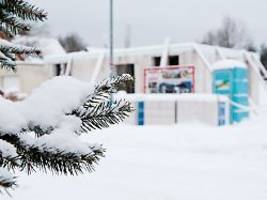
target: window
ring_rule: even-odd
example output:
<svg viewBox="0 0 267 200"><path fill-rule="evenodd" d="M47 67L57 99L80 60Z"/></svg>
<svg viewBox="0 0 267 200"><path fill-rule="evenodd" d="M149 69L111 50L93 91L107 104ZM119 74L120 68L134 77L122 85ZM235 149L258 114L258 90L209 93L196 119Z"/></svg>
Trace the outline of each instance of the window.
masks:
<svg viewBox="0 0 267 200"><path fill-rule="evenodd" d="M116 69L117 76L118 75L127 74L131 74L129 75L134 76L134 64L124 64L120 65L115 65ZM121 90L125 90L128 93L134 93L135 91L134 82L128 82L130 83L122 84L119 89Z"/></svg>
<svg viewBox="0 0 267 200"><path fill-rule="evenodd" d="M168 61L167 65L170 66L179 65L179 56L177 55L170 55L172 56L168 56ZM157 66L156 67L160 66L161 58L160 56L156 57L153 57L153 66Z"/></svg>
<svg viewBox="0 0 267 200"><path fill-rule="evenodd" d="M56 76L60 76L65 74L67 69L67 64L65 63L61 63L53 65L55 66L54 71L54 75Z"/></svg>
<svg viewBox="0 0 267 200"><path fill-rule="evenodd" d="M169 56L168 59L168 65L172 66L173 65L179 65L179 56L177 55L171 55L173 56Z"/></svg>
<svg viewBox="0 0 267 200"><path fill-rule="evenodd" d="M159 57L153 57L153 66L160 66L161 59L160 55Z"/></svg>

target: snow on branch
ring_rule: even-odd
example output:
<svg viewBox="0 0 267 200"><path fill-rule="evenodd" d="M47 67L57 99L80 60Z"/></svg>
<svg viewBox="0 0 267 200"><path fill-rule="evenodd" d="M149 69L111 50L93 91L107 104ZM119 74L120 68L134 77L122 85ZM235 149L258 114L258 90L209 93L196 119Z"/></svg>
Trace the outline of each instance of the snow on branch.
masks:
<svg viewBox="0 0 267 200"><path fill-rule="evenodd" d="M104 148L102 148L102 145L94 144L90 144L82 142L75 136L71 133L66 130L62 129L63 130L58 129L51 134L42 136L38 138L33 138L27 133L22 134L18 139L16 143L16 147L18 148L18 152L21 156L21 168L26 169L28 173L35 171L39 169L46 171L50 171L57 174L69 174L74 175L79 173L83 173L84 170L90 171L94 171L94 164L96 164L100 158L104 156Z"/></svg>
<svg viewBox="0 0 267 200"><path fill-rule="evenodd" d="M10 69L15 70L16 62L15 63L16 55L17 54L29 54L36 55L40 54L40 50L36 48L32 47L28 47L20 45L15 45L12 43L2 39L0 39L0 61L1 67L12 68Z"/></svg>
<svg viewBox="0 0 267 200"><path fill-rule="evenodd" d="M27 127L27 122L25 118L20 111L16 108L16 104L8 100L7 100L0 96L0 136L7 135L5 134L15 135L19 134L22 129L26 129Z"/></svg>
<svg viewBox="0 0 267 200"><path fill-rule="evenodd" d="M4 166L10 168L14 168L18 166L18 155L14 146L9 143L5 141L0 139L0 166Z"/></svg>
<svg viewBox="0 0 267 200"><path fill-rule="evenodd" d="M4 33L4 37L11 38L15 35L20 33L29 31L30 27L27 21L42 21L46 19L47 13L35 6L23 0L0 0L0 32ZM6 41L1 38L0 45L0 67L15 70L16 62L15 63L16 54L39 54L40 52L38 49L29 47L17 46Z"/></svg>
<svg viewBox="0 0 267 200"><path fill-rule="evenodd" d="M5 189L14 188L12 187L16 186L16 177L15 177L7 170L3 168L0 168L0 191L1 193L2 189L7 190Z"/></svg>
<svg viewBox="0 0 267 200"><path fill-rule="evenodd" d="M4 0L0 1L0 7L19 17L24 20L42 21L46 19L47 18L47 14L43 9L39 9L39 8L33 5L28 2L26 2L23 0Z"/></svg>

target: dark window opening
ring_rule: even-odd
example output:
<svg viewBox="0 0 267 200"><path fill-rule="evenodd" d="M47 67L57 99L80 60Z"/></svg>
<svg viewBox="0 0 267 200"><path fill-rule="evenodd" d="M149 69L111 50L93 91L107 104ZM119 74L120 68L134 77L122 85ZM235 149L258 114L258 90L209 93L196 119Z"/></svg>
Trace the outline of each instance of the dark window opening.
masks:
<svg viewBox="0 0 267 200"><path fill-rule="evenodd" d="M58 76L65 75L67 68L67 64L65 63L61 63L59 64L55 64L54 72L55 76ZM70 75L72 74L67 74Z"/></svg>
<svg viewBox="0 0 267 200"><path fill-rule="evenodd" d="M160 66L161 59L160 55L159 57L153 57L153 65L156 66Z"/></svg>
<svg viewBox="0 0 267 200"><path fill-rule="evenodd" d="M128 74L129 74L134 77L134 64L124 64L120 65L116 65L116 71L117 75ZM134 93L135 91L134 83L132 80L131 82L127 82L123 84L122 84L119 86L119 90L123 90L127 92L128 93Z"/></svg>
<svg viewBox="0 0 267 200"><path fill-rule="evenodd" d="M173 55L175 56L169 56L168 59L168 65L172 66L173 65L179 65L179 56L177 55Z"/></svg>
<svg viewBox="0 0 267 200"><path fill-rule="evenodd" d="M167 65L170 66L179 65L179 56L177 55L171 55L173 56L168 56L168 61ZM153 66L157 66L156 67L160 66L161 61L161 57L160 56L158 57L153 57Z"/></svg>
<svg viewBox="0 0 267 200"><path fill-rule="evenodd" d="M55 67L55 76L60 76L61 70L61 65L60 64L56 64Z"/></svg>

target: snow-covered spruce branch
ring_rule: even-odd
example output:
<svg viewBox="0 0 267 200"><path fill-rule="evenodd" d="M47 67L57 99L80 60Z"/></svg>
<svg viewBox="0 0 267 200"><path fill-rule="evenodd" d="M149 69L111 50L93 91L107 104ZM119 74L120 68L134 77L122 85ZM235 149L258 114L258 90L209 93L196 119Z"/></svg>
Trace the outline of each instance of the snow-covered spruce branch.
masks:
<svg viewBox="0 0 267 200"><path fill-rule="evenodd" d="M31 30L30 29L30 26L14 15L12 15L4 10L2 9L0 9L0 15L1 23L6 29L11 31L12 33L17 34L20 32L27 31Z"/></svg>
<svg viewBox="0 0 267 200"><path fill-rule="evenodd" d="M128 75L123 75L115 78L108 79L94 87L87 83L66 76L56 77L44 83L27 98L23 101L14 103L0 97L0 167L15 168L32 172L40 169L46 172L50 171L57 174L69 174L73 175L94 170L94 166L104 154L105 150L102 145L85 143L79 140L79 134L90 131L96 128L104 128L121 121L126 118L132 110L130 103L124 100L112 101L112 94L118 89L118 85L128 81L132 81L132 77Z"/></svg>
<svg viewBox="0 0 267 200"><path fill-rule="evenodd" d="M133 77L128 74L123 74L123 75L115 77L110 78L103 81L95 87L94 93L88 96L84 104L77 109L72 112L72 114L82 119L81 132L87 132L93 129L97 129L106 128L113 124L116 124L125 119L133 110L132 106L128 101L122 100L117 101L113 101L112 96L113 93L117 92L119 85L133 81Z"/></svg>
<svg viewBox="0 0 267 200"><path fill-rule="evenodd" d="M23 0L0 0L0 31L7 36L12 37L17 34L22 32L26 32L30 30L30 26L25 21L42 21L46 19L47 13L43 10ZM40 52L38 49L26 47L7 44L2 44L3 39L0 43L0 67L3 68L10 69L14 70L16 65L15 60L17 54L39 54Z"/></svg>
<svg viewBox="0 0 267 200"><path fill-rule="evenodd" d="M94 165L98 163L99 159L104 156L105 149L101 145L95 144L88 144L80 141L75 137L70 138L66 140L66 136L64 132L60 137L54 134L48 135L43 136L38 138L33 138L28 135L28 133L22 133L18 135L9 135L1 136L0 138L12 144L16 147L19 160L21 163L14 166L17 167L21 170L25 170L30 173L39 169L46 171L50 171L57 174L76 175L82 173L86 170L90 172L94 170ZM70 143L75 144L74 146L69 146Z"/></svg>
<svg viewBox="0 0 267 200"><path fill-rule="evenodd" d="M5 68L15 70L16 62L15 63L16 55L17 54L27 54L36 55L40 53L40 50L36 48L28 47L19 45L15 45L10 42L6 41L7 40L0 39L0 65L3 69L4 66Z"/></svg>
<svg viewBox="0 0 267 200"><path fill-rule="evenodd" d="M17 54L25 54L38 55L40 52L40 50L36 48L34 48L22 46L15 45L11 43L4 40L0 39L0 67L10 69L15 70L16 62L15 63L16 55Z"/></svg>
<svg viewBox="0 0 267 200"><path fill-rule="evenodd" d="M47 13L42 9L40 9L34 5L33 5L28 2L23 1L25 0L1 0L0 3L0 9L3 9L19 17L24 20L28 20L37 21L37 20L42 21L46 19L47 17Z"/></svg>
<svg viewBox="0 0 267 200"><path fill-rule="evenodd" d="M15 167L18 167L18 154L16 152L16 148L14 146L7 142L1 139L0 140L0 166L6 167L10 169L15 169Z"/></svg>
<svg viewBox="0 0 267 200"><path fill-rule="evenodd" d="M81 129L82 132L86 132L90 131L94 129L100 129L109 127L110 125L117 124L121 122L126 118L130 115L129 114L133 111L131 104L127 101L124 100L114 101L111 100L107 102L102 102L98 103L95 107L87 111L89 111L90 112L77 113L79 112L74 113L78 116L81 117L82 122Z"/></svg>

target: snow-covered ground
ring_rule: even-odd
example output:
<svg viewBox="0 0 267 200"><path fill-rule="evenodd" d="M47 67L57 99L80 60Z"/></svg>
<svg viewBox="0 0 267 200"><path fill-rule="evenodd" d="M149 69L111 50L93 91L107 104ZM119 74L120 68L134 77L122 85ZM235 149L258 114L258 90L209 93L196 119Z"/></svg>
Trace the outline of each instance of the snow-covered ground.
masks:
<svg viewBox="0 0 267 200"><path fill-rule="evenodd" d="M84 136L83 139L93 142L102 142L107 149L106 157L101 160L94 173L88 173L75 177L70 177L47 175L39 172L30 176L19 174L19 187L12 192L13 197L1 196L1 200L67 200L131 200L267 200L267 194L267 117L262 117L236 126L219 128L196 124L172 126L151 126L143 127L119 126L97 132L91 135Z"/></svg>

